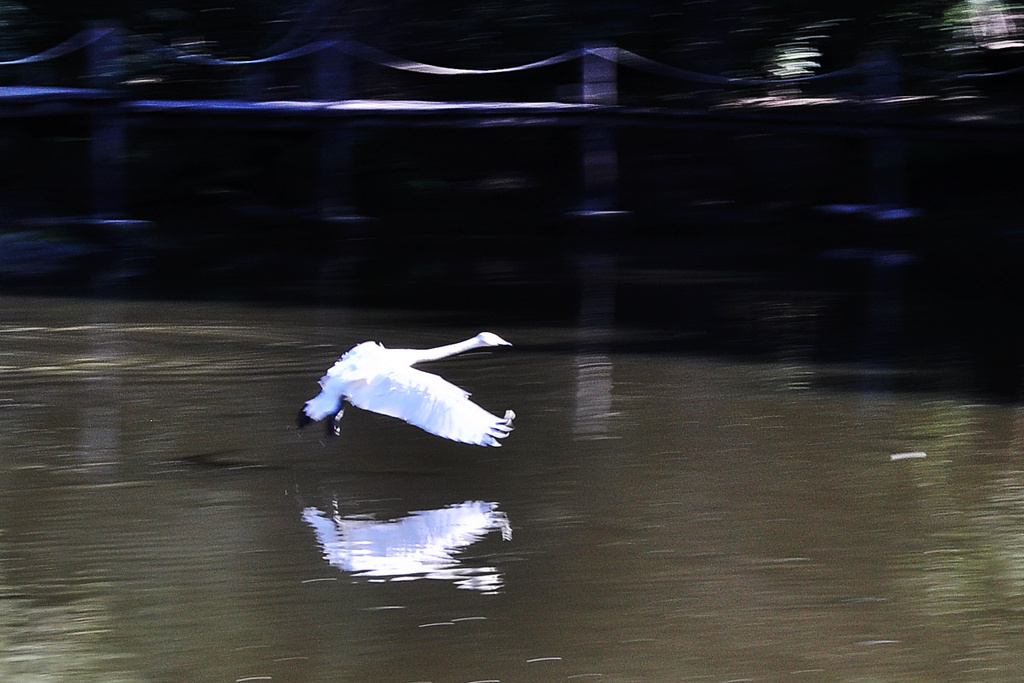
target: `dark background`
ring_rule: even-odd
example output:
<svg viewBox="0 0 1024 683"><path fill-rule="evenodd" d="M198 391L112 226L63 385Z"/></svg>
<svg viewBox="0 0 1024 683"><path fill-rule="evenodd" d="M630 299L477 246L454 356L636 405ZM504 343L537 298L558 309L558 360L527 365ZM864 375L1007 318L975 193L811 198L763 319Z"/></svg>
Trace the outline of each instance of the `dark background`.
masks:
<svg viewBox="0 0 1024 683"><path fill-rule="evenodd" d="M121 103L149 99L311 100L323 96L316 54L251 66L211 66L181 56L239 61L267 58L323 40L351 40L405 59L448 67L486 69L524 64L592 44L614 45L696 77L684 78L618 66L618 103L631 113L611 119L619 174L607 202L626 213L600 218L573 215L584 204L582 138L593 119L558 125L482 127L449 121L436 125L364 125L344 130L351 163L349 221L325 221L318 212L324 139L317 123L172 116L129 127L124 153L123 225L94 220L95 111L83 105L45 113L6 106L0 133L0 284L6 291L408 307L533 320L576 321L594 254L615 289L614 322L679 332L669 347L753 354L776 349L778 320L804 321L822 359L857 360L872 329L899 321L886 353L926 365L956 348L972 357L972 382L997 396L1017 398L1024 327L1019 175L1024 14L1014 3L888 2L351 2L0 2L0 59L9 62L47 50L91 27L116 27L124 56L103 84ZM345 96L358 99L517 102L579 102L580 60L513 74L447 77L396 71L353 57ZM0 66L0 86L96 87L88 48L52 60Z"/></svg>

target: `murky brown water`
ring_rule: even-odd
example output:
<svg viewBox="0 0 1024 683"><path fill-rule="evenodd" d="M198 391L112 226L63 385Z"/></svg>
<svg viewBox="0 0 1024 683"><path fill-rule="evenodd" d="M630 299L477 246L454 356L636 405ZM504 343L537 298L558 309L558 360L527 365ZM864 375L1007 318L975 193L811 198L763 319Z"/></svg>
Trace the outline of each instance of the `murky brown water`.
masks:
<svg viewBox="0 0 1024 683"><path fill-rule="evenodd" d="M433 346L477 333L403 316L341 310L2 298L0 307L0 681L334 681L467 683L471 681L1019 681L1024 673L1024 412L933 395L869 395L821 388L825 369L791 361L747 365L688 357L578 352L576 330L495 328L516 346L436 363L434 369L467 389L491 412L515 409L517 429L500 450L449 443L396 421L349 409L341 438L328 440L315 428L296 433L293 416L335 357L356 342L374 338L393 346Z"/></svg>

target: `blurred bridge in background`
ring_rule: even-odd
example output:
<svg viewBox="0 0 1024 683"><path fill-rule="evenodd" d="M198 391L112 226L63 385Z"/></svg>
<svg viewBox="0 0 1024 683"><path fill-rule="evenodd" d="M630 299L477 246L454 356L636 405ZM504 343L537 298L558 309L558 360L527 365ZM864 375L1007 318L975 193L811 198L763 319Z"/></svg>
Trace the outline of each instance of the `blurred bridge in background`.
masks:
<svg viewBox="0 0 1024 683"><path fill-rule="evenodd" d="M616 199L619 176L615 133L624 128L664 128L851 137L864 140L869 147L870 197L850 197L852 205L879 219L907 216L903 191L904 141L909 137L973 140L1024 139L1024 126L1017 116L1007 120L935 108L950 85L1013 77L1024 68L988 74L960 74L902 68L882 51L848 69L800 78L763 79L733 78L702 74L659 63L611 45L592 45L532 63L506 68L481 70L449 68L405 60L342 38L320 41L263 59L227 60L126 35L116 27L95 26L40 54L0 63L10 71L84 55L78 87L36 86L29 83L0 87L0 118L91 116L92 220L104 222L127 221L125 164L133 127L301 128L319 134L319 217L331 221L357 218L352 197L351 130L356 127L445 127L449 128L560 127L579 133L579 215L616 215L622 208ZM578 81L556 89L561 98L538 101L458 101L360 97L354 86L353 65L357 60L377 68L436 77L487 77L526 72L578 63ZM135 94L145 79L126 76L141 47L146 58L245 74L233 82L245 95L210 98L142 97ZM619 75L622 68L689 85L684 95L643 103L643 93L623 98ZM286 64L305 86L290 86L288 98L275 97L268 71ZM907 76L916 78L914 92L923 81L932 93L908 94ZM35 69L21 76L23 81L39 74Z"/></svg>

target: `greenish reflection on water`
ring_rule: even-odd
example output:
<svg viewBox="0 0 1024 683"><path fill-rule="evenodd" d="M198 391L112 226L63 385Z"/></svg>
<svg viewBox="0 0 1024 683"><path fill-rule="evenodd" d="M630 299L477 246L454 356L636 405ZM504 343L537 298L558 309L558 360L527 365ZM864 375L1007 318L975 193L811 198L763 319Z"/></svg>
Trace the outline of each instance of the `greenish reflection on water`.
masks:
<svg viewBox="0 0 1024 683"><path fill-rule="evenodd" d="M338 681L767 680L850 681L1021 680L1024 645L1024 415L1019 407L974 404L952 395L864 393L834 386L835 372L788 355L773 362L733 362L679 355L631 353L581 342L575 329L516 327L496 330L515 344L512 350L443 361L435 367L486 406L517 411L517 429L500 450L444 442L396 421L350 410L339 439L293 430L294 413L334 358L356 342L374 338L396 346L436 345L480 331L415 316L345 310L6 298L0 302L0 680L151 681L210 680ZM400 534L419 564L374 572L329 552L329 519L366 560ZM458 509L478 514L477 530L436 544L412 541L452 530ZM911 451L927 457L891 459Z"/></svg>

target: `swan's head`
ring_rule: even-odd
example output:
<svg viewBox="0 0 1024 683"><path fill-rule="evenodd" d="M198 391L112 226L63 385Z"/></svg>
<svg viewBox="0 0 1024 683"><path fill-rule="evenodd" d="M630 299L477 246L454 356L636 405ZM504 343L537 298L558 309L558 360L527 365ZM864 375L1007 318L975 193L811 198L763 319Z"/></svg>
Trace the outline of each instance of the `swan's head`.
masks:
<svg viewBox="0 0 1024 683"><path fill-rule="evenodd" d="M493 346L506 345L511 346L511 343L503 339L497 335L489 332L482 332L475 337L478 344L482 346Z"/></svg>

